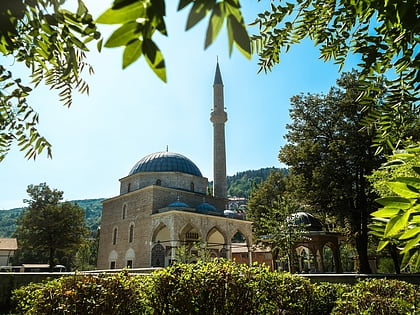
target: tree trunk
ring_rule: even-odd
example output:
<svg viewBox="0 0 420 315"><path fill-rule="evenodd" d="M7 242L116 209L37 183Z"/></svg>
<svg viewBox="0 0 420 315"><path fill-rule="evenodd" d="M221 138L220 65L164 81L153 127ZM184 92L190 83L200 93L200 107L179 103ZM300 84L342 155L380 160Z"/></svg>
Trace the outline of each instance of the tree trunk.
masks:
<svg viewBox="0 0 420 315"><path fill-rule="evenodd" d="M353 218L354 222L354 227L356 238L355 236L356 248L358 254L359 268L358 272L368 274L372 273L369 263L368 252L368 236L367 215L366 210L361 210L359 211L355 211L356 215L358 214L361 216L358 218Z"/></svg>
<svg viewBox="0 0 420 315"><path fill-rule="evenodd" d="M366 187L366 181L364 177L365 171L360 169L359 180L357 183L358 187L357 190L356 205L353 218L355 231L356 231L356 249L358 253L359 261L359 268L358 272L368 274L372 273L369 263L368 252L368 218L369 214Z"/></svg>
<svg viewBox="0 0 420 315"><path fill-rule="evenodd" d="M393 244L390 244L390 252L392 260L393 260L395 271L396 274L400 274L401 273L400 266L400 259L397 247Z"/></svg>
<svg viewBox="0 0 420 315"><path fill-rule="evenodd" d="M368 274L372 273L372 271L369 264L368 253L367 251L368 247L368 242L367 231L359 231L359 232L355 239L356 243L356 249L358 254L359 268L358 272Z"/></svg>
<svg viewBox="0 0 420 315"><path fill-rule="evenodd" d="M54 264L55 248L51 247L49 249L49 267L50 271L53 271L53 268L55 264Z"/></svg>

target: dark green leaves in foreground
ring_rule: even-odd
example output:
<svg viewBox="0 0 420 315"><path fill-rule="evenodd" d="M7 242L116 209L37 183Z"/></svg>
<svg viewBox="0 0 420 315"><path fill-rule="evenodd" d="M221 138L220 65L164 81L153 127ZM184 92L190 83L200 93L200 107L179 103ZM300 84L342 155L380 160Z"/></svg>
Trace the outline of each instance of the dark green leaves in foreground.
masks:
<svg viewBox="0 0 420 315"><path fill-rule="evenodd" d="M163 54L153 39L156 30L163 35L168 35L165 23L165 0L148 1L142 0L131 0L127 1L115 0L112 7L107 10L97 19L96 23L107 24L117 24L121 25L111 35L105 43L105 47L124 47L122 67L126 68L142 56L144 56L149 66L161 80L166 82L166 68ZM232 53L234 44L242 54L248 58L251 56L250 41L240 9L239 0L226 0L218 2L214 0L179 0L178 11L192 4L187 21L186 30L190 29L210 14L205 41L205 48L212 44L226 21L229 43L229 52Z"/></svg>
<svg viewBox="0 0 420 315"><path fill-rule="evenodd" d="M377 202L384 207L371 214L373 217L373 222L369 227L373 235L378 236L381 240L378 246L378 250L383 250L389 243L396 244L400 249L400 251L403 255L403 265L413 264L417 269L420 265L420 170L418 166L414 166L413 171L416 176L410 177L399 177L392 181L387 182L387 185L394 195L378 199ZM418 145L408 149L405 155L405 159L414 158L420 155L420 146Z"/></svg>
<svg viewBox="0 0 420 315"><path fill-rule="evenodd" d="M101 38L92 17L81 0L79 0L76 12L71 12L63 8L55 1L48 1L35 0L31 1L1 1L0 10L0 53L4 56L8 56L13 62L19 62L27 67L30 72L31 87L23 84L21 79L14 78L5 61L0 68L0 161L3 160L14 142L24 152L26 158L34 158L45 149L51 158L51 146L46 139L39 134L37 129L38 115L26 101L33 88L43 83L51 89L56 90L63 105L68 106L72 104L72 95L74 91L87 94L89 90L87 83L82 79L82 73L86 70L92 74L92 68L85 61L85 53L88 49L86 43Z"/></svg>

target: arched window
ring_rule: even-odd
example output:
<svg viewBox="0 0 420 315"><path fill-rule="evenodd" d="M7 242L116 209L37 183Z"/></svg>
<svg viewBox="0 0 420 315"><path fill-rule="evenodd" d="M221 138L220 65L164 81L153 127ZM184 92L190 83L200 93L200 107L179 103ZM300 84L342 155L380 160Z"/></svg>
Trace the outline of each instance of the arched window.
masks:
<svg viewBox="0 0 420 315"><path fill-rule="evenodd" d="M159 179L156 180L156 185L161 186L161 180Z"/></svg>
<svg viewBox="0 0 420 315"><path fill-rule="evenodd" d="M113 231L112 244L115 245L117 241L117 235L118 231L116 227L115 227Z"/></svg>
<svg viewBox="0 0 420 315"><path fill-rule="evenodd" d="M124 220L126 218L127 214L127 206L125 203L123 206L122 215L122 219Z"/></svg>
<svg viewBox="0 0 420 315"><path fill-rule="evenodd" d="M129 243L132 243L134 238L134 224L130 224L129 231Z"/></svg>
<svg viewBox="0 0 420 315"><path fill-rule="evenodd" d="M127 192L129 193L131 189L131 183L128 183Z"/></svg>
<svg viewBox="0 0 420 315"><path fill-rule="evenodd" d="M194 191L194 184L192 181L190 184L190 189L193 193Z"/></svg>

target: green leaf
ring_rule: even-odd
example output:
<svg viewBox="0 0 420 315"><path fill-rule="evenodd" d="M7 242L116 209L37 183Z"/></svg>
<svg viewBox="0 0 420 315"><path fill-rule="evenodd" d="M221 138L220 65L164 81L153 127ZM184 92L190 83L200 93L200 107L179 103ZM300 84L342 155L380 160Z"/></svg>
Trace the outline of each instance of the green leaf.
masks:
<svg viewBox="0 0 420 315"><path fill-rule="evenodd" d="M105 47L112 48L110 47L115 47L124 46L128 43L139 36L136 33L138 25L136 22L130 22L123 25L113 32L111 36L108 39L105 44Z"/></svg>
<svg viewBox="0 0 420 315"><path fill-rule="evenodd" d="M384 231L381 232L373 230L370 230L368 233L372 235L374 235L380 238L383 238L384 233L382 232Z"/></svg>
<svg viewBox="0 0 420 315"><path fill-rule="evenodd" d="M406 198L420 198L420 194L419 192L414 190L408 186L405 183L396 181L397 182L388 182L386 183L389 188L394 192L399 195Z"/></svg>
<svg viewBox="0 0 420 315"><path fill-rule="evenodd" d="M126 23L130 21L134 21L139 18L147 18L146 10L147 8L145 2L141 1L138 1L131 4L124 6L120 8L116 9L111 8L105 11L96 21L97 23L104 24L122 24Z"/></svg>
<svg viewBox="0 0 420 315"><path fill-rule="evenodd" d="M372 213L371 212L371 216L383 218L388 218L393 217L393 216L398 214L400 210L400 208L394 208L386 207Z"/></svg>
<svg viewBox="0 0 420 315"><path fill-rule="evenodd" d="M395 236L402 230L407 226L408 220L412 212L408 211L401 215L397 215L391 218L387 225L385 230L384 237L390 237Z"/></svg>
<svg viewBox="0 0 420 315"><path fill-rule="evenodd" d="M410 177L398 177L396 180L399 182L404 183L411 188L414 188L418 192L420 189L420 178Z"/></svg>
<svg viewBox="0 0 420 315"><path fill-rule="evenodd" d="M399 239L408 239L413 237L417 234L420 234L420 226L418 226L416 227L410 228L399 237Z"/></svg>
<svg viewBox="0 0 420 315"><path fill-rule="evenodd" d="M377 251L380 251L384 249L390 242L391 241L379 241L377 249Z"/></svg>
<svg viewBox="0 0 420 315"><path fill-rule="evenodd" d="M223 25L225 16L224 9L224 3L220 1L215 7L212 12L212 13L207 30L205 42L205 48L206 48L212 44L218 35Z"/></svg>
<svg viewBox="0 0 420 315"><path fill-rule="evenodd" d="M250 59L251 57L251 46L249 37L245 27L244 24L238 22L234 16L230 15L228 18L229 23L228 24L228 28L231 28L231 30L233 37L235 43L238 49L246 58Z"/></svg>
<svg viewBox="0 0 420 315"><path fill-rule="evenodd" d="M213 7L215 4L215 0L195 0L193 6L190 11L187 21L186 30L188 30L192 28L193 27L204 18Z"/></svg>
<svg viewBox="0 0 420 315"><path fill-rule="evenodd" d="M401 252L402 254L406 253L412 249L420 244L420 235L417 236L417 237L409 241L406 245Z"/></svg>
<svg viewBox="0 0 420 315"><path fill-rule="evenodd" d="M102 38L97 42L97 46L98 52L101 52L103 45L103 39Z"/></svg>
<svg viewBox="0 0 420 315"><path fill-rule="evenodd" d="M137 60L142 54L142 43L139 39L135 39L129 44L125 47L123 55L123 68L125 68Z"/></svg>
<svg viewBox="0 0 420 315"><path fill-rule="evenodd" d="M412 201L409 199L396 196L391 196L393 197L388 197L380 198L376 199L376 202L386 207L402 209L407 209L412 206ZM377 216L379 215L374 215Z"/></svg>
<svg viewBox="0 0 420 315"><path fill-rule="evenodd" d="M177 10L179 11L181 10L191 3L195 2L193 1L195 0L180 0L179 3Z"/></svg>
<svg viewBox="0 0 420 315"><path fill-rule="evenodd" d="M162 81L166 82L166 70L163 55L157 46L153 41L149 39L145 39L143 42L143 50L146 60L147 61L149 65L155 73Z"/></svg>
<svg viewBox="0 0 420 315"><path fill-rule="evenodd" d="M231 55L232 54L234 41L233 28L231 24L232 23L231 20L233 20L228 18L227 21L227 29L228 41L229 55Z"/></svg>
<svg viewBox="0 0 420 315"><path fill-rule="evenodd" d="M367 227L369 227L369 229L377 232L382 233L383 236L385 229L385 224L381 225L377 224L371 224Z"/></svg>

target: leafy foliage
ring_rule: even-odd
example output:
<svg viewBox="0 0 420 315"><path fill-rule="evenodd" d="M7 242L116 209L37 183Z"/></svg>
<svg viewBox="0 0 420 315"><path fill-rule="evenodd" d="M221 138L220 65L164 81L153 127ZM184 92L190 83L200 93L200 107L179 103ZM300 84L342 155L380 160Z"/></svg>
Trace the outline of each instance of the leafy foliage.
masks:
<svg viewBox="0 0 420 315"><path fill-rule="evenodd" d="M350 285L341 283L335 283L321 282L314 285L314 297L311 302L311 306L312 314L323 315L329 315L337 304L339 300L343 295L348 293L352 289Z"/></svg>
<svg viewBox="0 0 420 315"><path fill-rule="evenodd" d="M161 80L166 81L166 72L164 56L152 37L156 32L167 36L165 21L165 0L114 0L113 4L95 21L82 0L77 0L78 6L74 13L64 7L65 0L15 0L0 2L0 53L26 66L30 72L31 87L24 85L21 79L13 77L12 72L0 65L0 163L15 142L28 158L35 158L46 149L49 157L52 157L51 144L38 132L37 125L39 120L38 115L25 100L30 92L42 82L52 89L57 90L61 101L66 106L72 105L72 92L89 93L89 87L82 77L85 70L92 75L93 69L85 60L85 54L88 50L88 43L95 40L99 51L104 47L124 47L122 67L125 68L144 55L149 66ZM225 23L228 34L229 50L231 54L234 46L249 59L251 55L250 41L242 15L239 0L210 1L206 0L179 0L178 11L191 5L186 30L190 29L206 17L210 15L205 41L205 48L212 44ZM119 25L104 44L97 27L97 23Z"/></svg>
<svg viewBox="0 0 420 315"><path fill-rule="evenodd" d="M337 305L331 314L407 314L416 314L420 309L420 294L417 286L402 281L381 279L372 279L358 282L350 292L343 294L341 298L337 301Z"/></svg>
<svg viewBox="0 0 420 315"><path fill-rule="evenodd" d="M86 275L77 274L38 284L30 284L14 291L13 299L14 305L13 314L235 314L334 314L401 314L416 313L419 307L420 299L418 286L395 280L369 280L361 281L353 286L343 284L321 283L311 283L303 277L286 273L269 272L267 268L259 266L248 266L220 259L209 262L199 262L195 264L176 264L164 269L159 270L150 275L131 275L124 271L118 274Z"/></svg>
<svg viewBox="0 0 420 315"><path fill-rule="evenodd" d="M254 232L257 236L270 234L267 227L263 222L264 218L270 217L273 210L275 208L283 201L285 201L286 181L285 175L281 170L277 170L270 173L266 180L262 181L251 194L248 203L247 217L254 222L253 227ZM290 213L286 213L282 218L283 220Z"/></svg>
<svg viewBox="0 0 420 315"><path fill-rule="evenodd" d="M168 35L165 23L165 0L149 1L125 1L115 0L111 8L105 11L96 21L97 23L119 25L105 43L105 47L124 47L123 60L123 68L129 66L143 55L149 66L161 80L166 81L166 71L164 57L153 38L156 31L163 35ZM247 57L250 58L250 42L240 9L240 5L238 0L229 1L203 0L194 1L190 0L179 0L178 10L181 10L191 4L192 6L188 16L186 30L190 29L210 14L209 23L207 29L205 43L205 49L214 42L225 21L227 26L230 54L234 45Z"/></svg>
<svg viewBox="0 0 420 315"><path fill-rule="evenodd" d="M396 152L384 166L385 169L391 168L397 175L401 170L406 173L405 160L411 167L411 177L397 177L386 183L391 193L377 200L383 207L372 214L374 221L370 226L372 234L378 236L381 240L378 246L378 250L384 249L388 244L400 247L400 253L404 255L403 262L404 266L412 265L415 270L419 270L420 266L420 164L417 163L420 156L420 145L407 148L404 152Z"/></svg>
<svg viewBox="0 0 420 315"><path fill-rule="evenodd" d="M279 170L273 167L271 168L263 168L256 170L249 170L238 173L232 176L227 176L227 192L228 196L231 196L248 198L253 190L273 172ZM281 171L286 172L286 169Z"/></svg>
<svg viewBox="0 0 420 315"><path fill-rule="evenodd" d="M69 202L59 203L62 198L63 192L55 190L51 190L45 183L38 185L29 185L27 191L31 199L26 201L29 206L18 220L18 226L16 231L16 235L19 241L19 246L21 255L23 254L22 260L25 260L25 253L37 259L47 259L51 267L55 265L59 252L62 255L68 255L75 251L82 242L87 232L85 225L83 209L76 205Z"/></svg>
<svg viewBox="0 0 420 315"><path fill-rule="evenodd" d="M16 229L16 222L17 220L20 216L23 211L23 208L14 208L16 209L4 210L0 210L0 237L2 237L7 238L12 236Z"/></svg>
<svg viewBox="0 0 420 315"><path fill-rule="evenodd" d="M142 279L138 277L132 277L125 273L120 274L93 276L84 276L76 274L71 277L65 277L39 284L32 284L15 290L13 298L15 307L16 314L128 314L145 314L143 305L141 305L142 287Z"/></svg>
<svg viewBox="0 0 420 315"><path fill-rule="evenodd" d="M360 56L361 61L359 65L364 88L358 97L364 99L365 105L372 110L369 117L369 123L377 129L377 144L394 148L402 138L401 130L407 129L407 123L412 124L412 114L417 125L419 120L418 93L420 77L419 49L418 48L420 31L419 8L417 1L381 0L365 0L357 1L339 0L307 0L307 1L271 3L271 10L260 13L254 23L259 26L260 34L252 36L253 46L259 55L259 63L261 70L270 71L280 60L280 54L289 50L291 46L309 38L319 47L320 58L326 61L332 60L342 68L349 56L356 54ZM385 81L387 95L383 98L376 83L378 78ZM388 79L382 77L387 75Z"/></svg>
<svg viewBox="0 0 420 315"><path fill-rule="evenodd" d="M77 90L82 93L88 93L88 85L80 76L86 67L91 74L93 69L84 61L87 48L86 43L100 37L92 18L82 1L78 1L79 5L76 12L71 12L62 8L63 1L45 0L30 1L24 0L4 1L0 4L0 52L5 56L9 56L16 61L24 64L31 72L32 83L36 88L42 81L52 89L57 90L61 100L65 106L70 106L72 102L72 91ZM27 158L34 158L45 149L51 158L51 144L37 132L38 116L26 102L26 98L33 89L21 83L21 79L14 79L11 72L1 65L0 75L0 161L4 158L13 143L16 142Z"/></svg>
<svg viewBox="0 0 420 315"><path fill-rule="evenodd" d="M115 275L77 275L54 280L41 285L34 284L15 290L14 297L16 314L171 314L272 314L280 310L289 314L310 314L310 302L312 294L312 286L309 281L301 277L270 272L266 268L254 266L250 267L225 260L216 260L205 263L200 261L195 264L177 264L160 270L149 276L132 276L125 272Z"/></svg>
<svg viewBox="0 0 420 315"><path fill-rule="evenodd" d="M68 202L74 203L84 209L86 225L89 230L91 235L95 234L100 224L102 211L102 201L106 199L101 198L97 199L72 200ZM14 208L16 209L4 210L0 210L0 237L11 237L16 229L16 222L22 213L26 209L22 208Z"/></svg>

